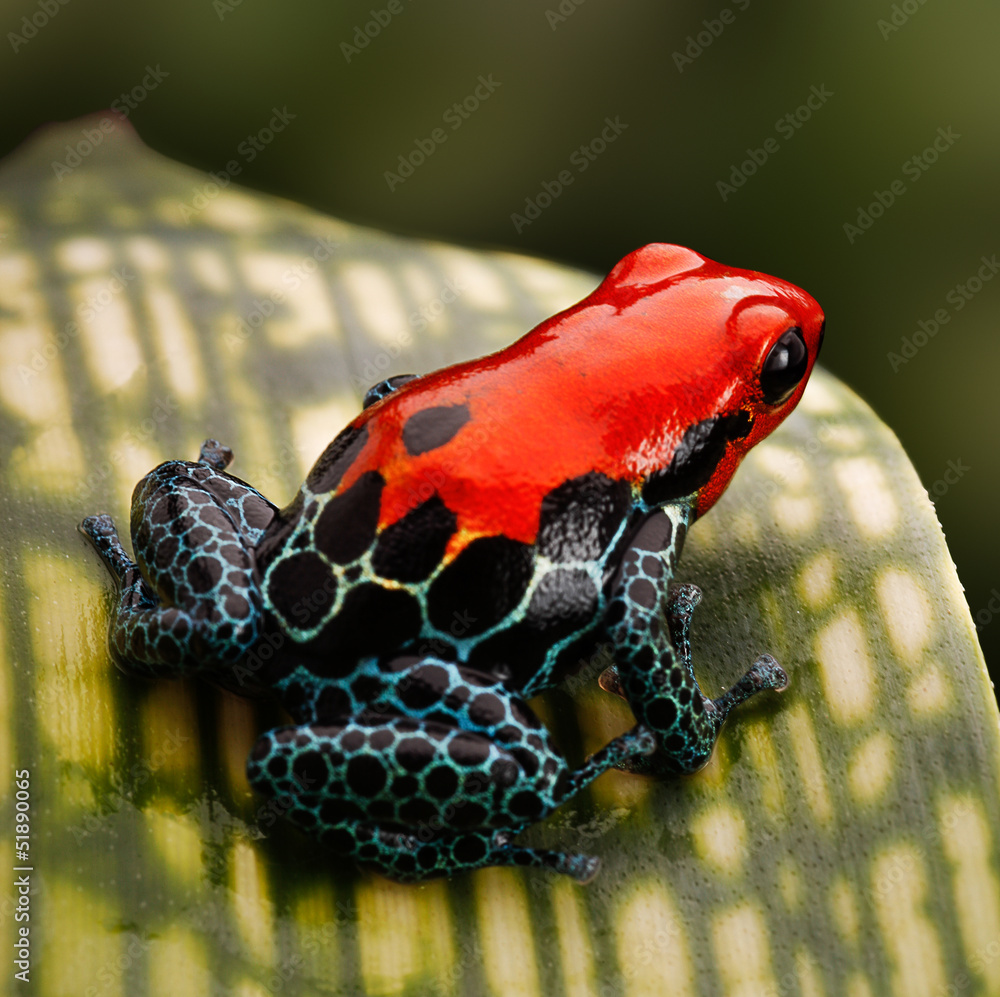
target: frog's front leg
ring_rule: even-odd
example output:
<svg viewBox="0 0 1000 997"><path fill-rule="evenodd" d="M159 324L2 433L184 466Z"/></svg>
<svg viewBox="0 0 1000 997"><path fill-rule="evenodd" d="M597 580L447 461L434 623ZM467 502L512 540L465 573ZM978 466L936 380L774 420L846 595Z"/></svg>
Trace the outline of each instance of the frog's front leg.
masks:
<svg viewBox="0 0 1000 997"><path fill-rule="evenodd" d="M157 467L140 482L134 491L131 512L132 541L137 563L131 561L122 546L111 518L105 514L88 517L79 527L99 552L117 582L118 604L110 622L109 641L113 656L121 665L146 675L174 675L213 671L224 681L223 670L245 656L262 633L262 602L251 550L277 510L251 486L223 472L233 454L212 439L203 444L199 462L169 461Z"/></svg>
<svg viewBox="0 0 1000 997"><path fill-rule="evenodd" d="M668 626L671 645L678 656L683 667L693 676L692 659L690 641L690 627L694 611L702 599L702 591L695 585L688 582L669 588L662 608ZM622 698L627 699L617 665L613 663L600 674L599 683L602 688Z"/></svg>
<svg viewBox="0 0 1000 997"><path fill-rule="evenodd" d="M487 866L508 865L546 867L586 882L598 871L596 858L522 847L511 843L514 835L545 816L603 772L655 747L653 736L639 727L616 739L576 770L571 770L528 705L493 678L452 662L409 658L386 663L364 675L367 688L382 687L372 706L354 717L330 718L271 731L259 739L248 762L248 778L256 789L283 802L292 821L345 856L372 865L393 879L416 880Z"/></svg>
<svg viewBox="0 0 1000 997"><path fill-rule="evenodd" d="M615 649L616 669L601 677L603 687L623 695L629 702L638 721L656 734L658 745L656 753L624 763L628 770L662 775L695 772L708 761L719 732L730 711L756 693L768 689L782 689L789 683L786 674L770 655L761 655L746 673L731 689L714 701L703 694L693 673L688 635L691 616L701 597L697 586L680 586L668 595L669 568L676 559L679 528L687 529L686 510L671 507L651 513L637 530L613 580L607 619L608 634Z"/></svg>

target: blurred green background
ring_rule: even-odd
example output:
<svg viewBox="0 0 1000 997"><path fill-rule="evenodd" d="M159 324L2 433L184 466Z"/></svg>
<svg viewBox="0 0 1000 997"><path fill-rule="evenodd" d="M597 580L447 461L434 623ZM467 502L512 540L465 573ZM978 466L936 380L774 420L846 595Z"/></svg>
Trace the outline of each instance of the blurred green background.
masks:
<svg viewBox="0 0 1000 997"><path fill-rule="evenodd" d="M996 527L1000 349L996 329L1000 284L984 261L1000 253L997 177L1000 9L986 1L806 4L747 1L670 5L652 0L548 0L484 4L415 0L266 4L256 0L179 0L138 4L105 0L8 0L0 5L0 154L10 151L43 124L117 105L151 147L208 172L240 167L234 182L285 196L341 217L397 231L541 254L604 272L625 253L648 241L677 241L727 263L780 275L811 291L829 316L823 363L858 391L899 435L936 504L995 678L1000 660L1000 534Z"/></svg>

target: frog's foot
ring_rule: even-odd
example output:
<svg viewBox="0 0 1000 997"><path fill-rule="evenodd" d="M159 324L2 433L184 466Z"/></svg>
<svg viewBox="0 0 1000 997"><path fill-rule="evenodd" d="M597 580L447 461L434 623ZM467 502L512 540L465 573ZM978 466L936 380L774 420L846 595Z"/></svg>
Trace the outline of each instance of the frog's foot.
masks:
<svg viewBox="0 0 1000 997"><path fill-rule="evenodd" d="M712 701L712 705L721 718L719 722L721 726L731 710L759 692L770 690L781 691L788 687L789 681L787 674L772 656L766 653L759 656L744 676L720 697Z"/></svg>
<svg viewBox="0 0 1000 997"><path fill-rule="evenodd" d="M597 857L524 847L512 844L510 832L486 829L463 832L438 832L428 827L402 832L375 822L348 820L316 832L318 839L339 855L375 869L389 878L399 882L416 882L491 866L511 866L541 868L567 875L581 883L591 882L599 870L600 861Z"/></svg>
<svg viewBox="0 0 1000 997"><path fill-rule="evenodd" d="M201 448L199 456L199 462L219 472L224 471L233 460L233 450L214 439L206 439Z"/></svg>
<svg viewBox="0 0 1000 997"><path fill-rule="evenodd" d="M651 669L643 674L630 673L627 682L627 697L633 705L638 701L641 705L633 708L642 721L657 734L658 749L650 754L629 759L618 766L629 771L662 776L693 773L705 765L709 759L720 730L732 710L759 692L785 689L789 678L772 656L765 654L758 658L744 676L722 695L714 700L704 695L690 671L676 664L664 669Z"/></svg>
<svg viewBox="0 0 1000 997"><path fill-rule="evenodd" d="M351 858L376 866L392 878L419 879L493 865L543 866L585 881L597 873L595 858L526 848L510 843L514 834L547 815L566 798L609 768L656 746L648 731L632 731L611 743L577 771L572 773L541 730L513 737L513 744L442 721L368 714L359 718L279 728L260 737L246 767L251 785L266 795L279 798L290 820Z"/></svg>
<svg viewBox="0 0 1000 997"><path fill-rule="evenodd" d="M138 574L138 567L127 554L122 545L112 518L106 512L86 517L77 528L92 544L106 566L120 586L127 587L134 585Z"/></svg>
<svg viewBox="0 0 1000 997"><path fill-rule="evenodd" d="M626 696L620 673L616 665L612 664L601 673L598 679L599 686L606 691L625 699Z"/></svg>

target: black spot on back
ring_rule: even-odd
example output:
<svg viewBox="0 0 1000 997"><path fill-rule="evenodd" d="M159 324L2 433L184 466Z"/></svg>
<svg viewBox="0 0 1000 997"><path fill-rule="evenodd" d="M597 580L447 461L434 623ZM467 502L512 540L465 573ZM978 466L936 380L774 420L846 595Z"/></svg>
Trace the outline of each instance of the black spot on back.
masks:
<svg viewBox="0 0 1000 997"><path fill-rule="evenodd" d="M372 557L372 566L376 574L384 578L414 583L426 579L439 564L449 540L455 531L457 520L455 515L436 494L409 512L402 518L381 532Z"/></svg>
<svg viewBox="0 0 1000 997"><path fill-rule="evenodd" d="M368 437L367 425L359 427L348 426L332 441L314 465L305 482L314 493L324 493L334 490L367 441Z"/></svg>
<svg viewBox="0 0 1000 997"><path fill-rule="evenodd" d="M445 406L436 406L416 412L405 423L402 430L402 440L410 456L416 456L439 447L450 441L470 417L469 409L465 404Z"/></svg>
<svg viewBox="0 0 1000 997"><path fill-rule="evenodd" d="M502 536L479 537L470 543L436 579L429 590L428 599L429 617L434 626L445 632L454 621L456 613L462 613L469 626L463 635L472 635L482 633L503 619L521 600L532 577L534 555L531 546Z"/></svg>
<svg viewBox="0 0 1000 997"><path fill-rule="evenodd" d="M486 853L486 844L480 835L469 835L461 836L453 846L452 853L459 862L473 863L485 857ZM470 824L466 826L475 826Z"/></svg>
<svg viewBox="0 0 1000 997"><path fill-rule="evenodd" d="M611 541L627 511L630 503L630 488L626 482L614 480L598 472L590 472L580 477L566 481L542 499L538 536L536 541L539 551L554 561L595 560L601 555Z"/></svg>
<svg viewBox="0 0 1000 997"><path fill-rule="evenodd" d="M298 793L313 792L319 792L325 788L330 778L329 769L323 756L315 751L306 751L295 758L292 766Z"/></svg>
<svg viewBox="0 0 1000 997"><path fill-rule="evenodd" d="M498 665L508 665L511 673L507 685L515 690L523 688L534 679L552 644L578 632L582 634L592 631L598 622L599 596L597 587L584 571L577 569L563 569L550 572L541 579L529 603L524 619L476 645L469 656L468 667L489 673ZM552 677L553 684L562 675L578 667L580 653L578 649L569 661L559 658L562 666ZM591 637L586 645L593 647L593 641Z"/></svg>
<svg viewBox="0 0 1000 997"><path fill-rule="evenodd" d="M478 726L485 727L493 727L505 718L506 714L503 703L499 697L492 693L479 693L468 703L468 714L471 721Z"/></svg>
<svg viewBox="0 0 1000 997"><path fill-rule="evenodd" d="M644 578L638 578L631 581L628 587L628 596L631 601L647 609L653 609L657 604L658 598L658 594L651 582Z"/></svg>
<svg viewBox="0 0 1000 997"><path fill-rule="evenodd" d="M669 729L677 719L678 711L676 705L671 699L665 697L655 699L645 706L645 719L653 726L655 730L662 731Z"/></svg>
<svg viewBox="0 0 1000 997"><path fill-rule="evenodd" d="M424 778L424 788L432 796L440 800L450 797L455 793L458 787L458 774L453 767L439 765L428 772Z"/></svg>
<svg viewBox="0 0 1000 997"><path fill-rule="evenodd" d="M307 629L313 626L322 619L336 594L337 582L328 565L314 552L303 552L294 554L278 562L267 576L267 593L272 609L289 624Z"/></svg>
<svg viewBox="0 0 1000 997"><path fill-rule="evenodd" d="M644 486L643 495L648 504L660 504L668 500L691 495L707 483L725 454L727 444L733 440L745 438L753 427L753 419L747 411L741 410L736 413L722 415L705 420L689 428L674 453L669 465L651 476Z"/></svg>
<svg viewBox="0 0 1000 997"><path fill-rule="evenodd" d="M511 799L508 805L510 812L517 817L525 819L538 819L543 809L543 803L537 794L531 791L522 791L515 794Z"/></svg>
<svg viewBox="0 0 1000 997"><path fill-rule="evenodd" d="M242 501L241 505L243 516L248 526L253 529L263 531L277 515L277 509L269 502L263 498L251 495L247 495Z"/></svg>
<svg viewBox="0 0 1000 997"><path fill-rule="evenodd" d="M586 572L581 569L563 569L550 571L541 578L527 607L526 620L533 628L544 631L550 641L559 640L592 623L598 609L599 597L597 587Z"/></svg>
<svg viewBox="0 0 1000 997"><path fill-rule="evenodd" d="M374 541L379 517L381 493L385 481L377 471L368 471L361 475L351 487L328 502L314 525L314 543L335 563L346 564L359 558Z"/></svg>
<svg viewBox="0 0 1000 997"><path fill-rule="evenodd" d="M305 664L315 675L341 679L352 672L358 660L366 655L379 655L397 649L418 635L421 624L420 605L414 597L402 590L387 590L374 583L362 583L352 588L347 594L336 616L327 623L308 649L311 656Z"/></svg>

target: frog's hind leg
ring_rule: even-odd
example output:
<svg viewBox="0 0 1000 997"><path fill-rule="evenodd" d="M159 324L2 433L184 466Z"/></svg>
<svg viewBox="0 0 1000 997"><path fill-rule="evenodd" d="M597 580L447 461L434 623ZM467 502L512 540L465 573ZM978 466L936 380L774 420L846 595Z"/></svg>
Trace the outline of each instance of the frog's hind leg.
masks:
<svg viewBox="0 0 1000 997"><path fill-rule="evenodd" d="M134 492L131 513L133 546L138 564L123 549L112 519L104 514L88 517L79 528L90 539L117 582L118 602L110 623L109 642L114 657L124 668L148 675L182 675L201 671L219 674L243 657L261 636L262 600L253 564L252 544L272 515L274 507L248 485L222 471L232 457L229 450L210 440L203 447L199 463L172 461L160 465L141 481Z"/></svg>
<svg viewBox="0 0 1000 997"><path fill-rule="evenodd" d="M112 519L106 513L88 517L80 524L80 531L89 539L116 580L117 604L112 614L109 629L109 647L116 662L127 670L151 676L172 676L183 672L181 648L190 634L190 624L183 613L172 607L163 607L144 580L137 564L131 560L122 546Z"/></svg>
<svg viewBox="0 0 1000 997"><path fill-rule="evenodd" d="M548 813L603 772L655 747L653 737L639 729L613 741L578 770L571 772L541 726L508 737L508 742L448 722L370 714L359 719L279 728L260 737L248 760L248 777L255 789L278 799L290 820L346 857L372 865L393 879L416 880L487 866L531 866L549 868L585 882L595 875L599 861L595 857L540 850L511 844L515 834Z"/></svg>

